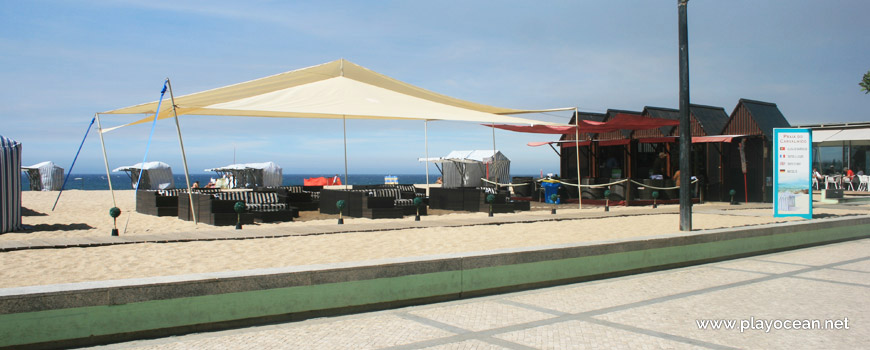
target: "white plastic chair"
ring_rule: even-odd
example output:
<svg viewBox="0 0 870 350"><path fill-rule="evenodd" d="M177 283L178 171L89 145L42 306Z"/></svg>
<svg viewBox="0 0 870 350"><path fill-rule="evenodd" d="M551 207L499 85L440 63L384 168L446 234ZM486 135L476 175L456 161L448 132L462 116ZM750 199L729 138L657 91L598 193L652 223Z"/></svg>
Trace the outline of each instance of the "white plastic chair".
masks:
<svg viewBox="0 0 870 350"><path fill-rule="evenodd" d="M860 183L857 190L860 191L870 191L870 188L868 188L868 182L870 182L870 175L858 175L858 176Z"/></svg>
<svg viewBox="0 0 870 350"><path fill-rule="evenodd" d="M846 190L847 188L852 191L855 191L855 189L850 178L846 176L841 176L840 180L841 178L842 189Z"/></svg>
<svg viewBox="0 0 870 350"><path fill-rule="evenodd" d="M840 187L840 176L825 176L825 188L829 190L832 183L835 189L839 189Z"/></svg>

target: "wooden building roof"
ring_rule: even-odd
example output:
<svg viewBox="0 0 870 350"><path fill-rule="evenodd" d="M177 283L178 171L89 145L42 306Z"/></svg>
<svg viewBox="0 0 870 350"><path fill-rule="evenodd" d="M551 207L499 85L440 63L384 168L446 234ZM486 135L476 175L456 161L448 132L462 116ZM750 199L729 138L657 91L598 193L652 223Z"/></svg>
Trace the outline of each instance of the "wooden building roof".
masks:
<svg viewBox="0 0 870 350"><path fill-rule="evenodd" d="M675 120L679 120L679 110L675 109L648 106L644 108L643 115L647 117ZM668 126L655 129L643 130L639 130L634 133L633 138L643 138L669 136L674 130L680 128L677 126Z"/></svg>
<svg viewBox="0 0 870 350"><path fill-rule="evenodd" d="M690 104L690 114L692 137L719 135L729 120L729 116L722 107L718 107L702 105ZM679 127L675 127L672 132L671 136L679 136Z"/></svg>
<svg viewBox="0 0 870 350"><path fill-rule="evenodd" d="M611 132L598 134L598 140L613 140L630 139L631 137L632 130L618 130ZM623 110L613 109L608 109L604 120L605 122L616 116L618 114L626 114L642 116L643 112Z"/></svg>
<svg viewBox="0 0 870 350"><path fill-rule="evenodd" d="M730 118L721 132L723 134L762 135L771 140L774 128L787 128L791 126L775 104L767 102L744 99L740 99L737 105L731 114Z"/></svg>
<svg viewBox="0 0 870 350"><path fill-rule="evenodd" d="M601 122L605 121L606 115L602 113L584 112L579 112L570 118L569 124L574 124L578 113L581 120ZM580 140L592 140L596 134L594 133L580 133L579 136ZM559 140L574 140L575 135L572 134L568 135L562 135Z"/></svg>

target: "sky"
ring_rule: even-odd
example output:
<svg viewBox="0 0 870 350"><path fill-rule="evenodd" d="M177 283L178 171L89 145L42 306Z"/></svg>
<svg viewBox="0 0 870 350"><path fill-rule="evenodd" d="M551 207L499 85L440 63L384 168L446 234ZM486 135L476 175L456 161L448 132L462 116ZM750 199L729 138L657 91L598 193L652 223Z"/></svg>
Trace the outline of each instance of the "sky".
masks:
<svg viewBox="0 0 870 350"><path fill-rule="evenodd" d="M157 100L165 78L171 79L175 97L344 58L379 73L449 96L494 106L522 109L577 107L582 111L603 112L609 109L641 110L646 106L678 108L678 12L676 0L568 1L206 1L155 0L105 1L0 1L0 134L23 143L22 166L50 160L67 170L95 113ZM870 28L865 20L870 6L867 0L810 1L798 0L690 0L688 6L690 102L722 107L730 114L741 97L776 103L791 124L870 121L870 98L857 85L870 67ZM227 164L272 161L281 166L285 174L336 174L344 171L342 120L181 116L179 120L191 173ZM348 120L347 125L348 172L360 174L422 174L426 168L417 159L425 156L424 134L428 134L430 157L443 156L453 150L493 149L493 130L473 123L439 122L406 121ZM140 162L145 158L169 163L176 174L184 171L175 123L170 119L158 122L149 148L150 124L122 128L104 134L110 169ZM512 174L559 173L559 158L549 147L528 147L527 142L555 140L553 135L520 134L501 130L494 132L496 147L512 160ZM98 134L91 130L72 173L105 173L105 167ZM105 128L137 120L140 116L101 116ZM568 122L570 111L529 116L538 120Z"/></svg>

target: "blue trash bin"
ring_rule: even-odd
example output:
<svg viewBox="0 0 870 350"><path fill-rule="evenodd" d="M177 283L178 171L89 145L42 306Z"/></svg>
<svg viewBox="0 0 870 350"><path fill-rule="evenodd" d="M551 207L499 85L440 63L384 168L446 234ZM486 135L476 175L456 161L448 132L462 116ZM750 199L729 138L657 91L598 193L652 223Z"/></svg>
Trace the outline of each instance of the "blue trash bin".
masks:
<svg viewBox="0 0 870 350"><path fill-rule="evenodd" d="M551 195L556 194L558 195L558 191L561 185L560 183L550 182L541 182L541 186L544 188L545 194L545 202L550 203L561 204L561 198L558 198L554 203L551 199Z"/></svg>

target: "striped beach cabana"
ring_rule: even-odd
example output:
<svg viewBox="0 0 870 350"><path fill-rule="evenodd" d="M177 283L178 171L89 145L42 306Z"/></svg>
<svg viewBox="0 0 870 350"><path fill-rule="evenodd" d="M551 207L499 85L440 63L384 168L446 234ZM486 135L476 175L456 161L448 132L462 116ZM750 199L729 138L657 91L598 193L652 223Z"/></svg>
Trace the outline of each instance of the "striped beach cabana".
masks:
<svg viewBox="0 0 870 350"><path fill-rule="evenodd" d="M510 183L510 160L498 150L463 150L461 151L453 151L444 157L426 159L421 157L420 161L426 161L441 165L440 169L443 176L443 188L471 187L490 186L480 179L484 178L491 182Z"/></svg>
<svg viewBox="0 0 870 350"><path fill-rule="evenodd" d="M37 191L58 191L62 188L64 180L64 169L56 165L50 161L46 161L34 165L21 167L22 171L27 174L30 185L30 190Z"/></svg>
<svg viewBox="0 0 870 350"><path fill-rule="evenodd" d="M21 144L13 139L6 138L0 135L0 233L15 231L21 228L21 186L20 182L21 152Z"/></svg>
<svg viewBox="0 0 870 350"><path fill-rule="evenodd" d="M171 189L175 188L174 184L174 180L171 167L166 163L157 161L143 163L137 163L133 165L119 167L113 170L113 172L118 172L122 171L127 173L131 180L131 188L135 189L140 177L139 173L142 172L141 179L139 186L139 190L158 190Z"/></svg>
<svg viewBox="0 0 870 350"><path fill-rule="evenodd" d="M213 168L203 170L209 172L216 172L220 176L226 176L232 179L233 183L229 184L229 188L245 188L268 187L280 187L283 183L283 169L274 162L270 162L255 163L233 164L222 167Z"/></svg>

